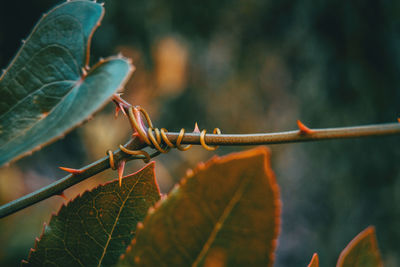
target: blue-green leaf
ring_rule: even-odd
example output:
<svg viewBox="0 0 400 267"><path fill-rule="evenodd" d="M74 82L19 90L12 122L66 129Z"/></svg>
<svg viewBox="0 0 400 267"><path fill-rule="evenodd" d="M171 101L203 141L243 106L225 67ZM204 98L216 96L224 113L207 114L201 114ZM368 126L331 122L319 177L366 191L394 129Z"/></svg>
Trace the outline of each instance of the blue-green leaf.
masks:
<svg viewBox="0 0 400 267"><path fill-rule="evenodd" d="M121 57L112 57L101 61L91 68L88 67L89 59L89 48L91 36L103 17L104 11L102 5L91 1L71 1L56 7L42 17L9 66L0 78L0 165L33 150L61 136L67 131L80 123L97 110L125 83L133 69L130 61Z"/></svg>

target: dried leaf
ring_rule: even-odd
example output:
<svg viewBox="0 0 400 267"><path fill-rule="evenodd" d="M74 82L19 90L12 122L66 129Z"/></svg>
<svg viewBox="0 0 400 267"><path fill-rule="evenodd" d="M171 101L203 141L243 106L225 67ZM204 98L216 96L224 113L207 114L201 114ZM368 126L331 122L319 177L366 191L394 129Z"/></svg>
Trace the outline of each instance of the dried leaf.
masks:
<svg viewBox="0 0 400 267"><path fill-rule="evenodd" d="M136 226L138 222L142 221L149 207L154 205L160 198L159 190L154 177L154 163L150 163L146 167L134 174L124 177L121 188L117 180L88 191L61 208L57 215L52 216L49 225L45 225L42 235L35 243L35 248L31 250L27 261L23 261L23 265L32 266L99 266L107 266L115 264L120 256L125 250L136 233Z"/></svg>

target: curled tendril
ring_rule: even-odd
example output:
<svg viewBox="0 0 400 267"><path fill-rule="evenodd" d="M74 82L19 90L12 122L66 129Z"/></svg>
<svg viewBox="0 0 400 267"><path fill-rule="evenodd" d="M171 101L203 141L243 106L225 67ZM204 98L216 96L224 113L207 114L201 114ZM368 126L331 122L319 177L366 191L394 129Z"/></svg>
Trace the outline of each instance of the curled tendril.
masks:
<svg viewBox="0 0 400 267"><path fill-rule="evenodd" d="M219 147L217 146L213 146L215 147L210 146L205 143L205 137L206 131L205 129L203 130L202 131L200 135L200 140L201 144L206 150L213 151L217 149ZM213 131L214 134L221 134L221 132L219 128L215 128Z"/></svg>
<svg viewBox="0 0 400 267"><path fill-rule="evenodd" d="M107 153L106 153L109 157L109 161L110 167L112 170L116 170L118 168L115 165L115 163L113 153L111 150L107 150Z"/></svg>
<svg viewBox="0 0 400 267"><path fill-rule="evenodd" d="M135 156L143 156L139 158L144 160L145 163L149 162L151 158L161 153L168 153L171 148L176 148L182 151L186 151L192 147L192 145L181 146L181 143L185 134L185 128L181 129L175 144L172 143L168 138L166 134L169 131L164 128L159 129L154 127L148 113L144 109L139 106L134 107L130 106L128 109L128 118L131 125L138 135L140 139L158 151L151 155L143 150L131 150L121 145L119 147L124 153ZM200 134L200 142L203 148L210 151L216 150L219 146L208 146L205 141L206 130L202 130ZM107 153L109 156L110 166L113 170L117 169L112 151L108 149ZM213 132L215 134L221 134L221 130L219 128L215 128ZM146 131L141 116L142 114L148 126Z"/></svg>
<svg viewBox="0 0 400 267"><path fill-rule="evenodd" d="M166 153L172 148L176 148L183 151L190 149L193 145L182 146L181 143L184 137L185 129L181 129L175 144L172 143L168 138L166 134L168 131L164 128L159 129L154 127L151 120L149 115L143 108L139 107L129 107L128 112L128 116L131 124L136 131L139 135L142 140L162 153ZM217 146L213 147L206 144L205 139L206 130L202 130L200 137L200 142L204 149L212 151L218 148ZM148 125L147 132L141 126L141 120L139 123L136 118L134 109L139 112L143 115ZM215 134L221 134L221 130L219 128L215 128L213 132Z"/></svg>
<svg viewBox="0 0 400 267"><path fill-rule="evenodd" d="M121 145L119 147L123 152L127 154L136 156L141 155L145 156L144 157L143 159L145 163L147 163L149 162L151 158L149 154L146 151L142 150L130 150Z"/></svg>

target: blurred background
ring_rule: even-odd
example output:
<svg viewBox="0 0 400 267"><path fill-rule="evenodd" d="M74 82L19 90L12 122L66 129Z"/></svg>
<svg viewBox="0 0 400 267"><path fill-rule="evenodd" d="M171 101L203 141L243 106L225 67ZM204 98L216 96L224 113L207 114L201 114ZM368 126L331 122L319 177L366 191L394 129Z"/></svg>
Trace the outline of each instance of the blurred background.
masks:
<svg viewBox="0 0 400 267"><path fill-rule="evenodd" d="M311 127L320 128L390 122L394 122L400 115L400 1L393 1L229 0L184 1L146 0L105 0L106 13L101 26L94 35L91 61L119 53L131 58L137 70L125 88L124 98L133 104L142 106L149 112L156 126L179 132L181 127L191 130L197 121L200 127L210 131L217 126L227 133L275 132L295 129L298 118ZM380 249L386 266L400 266L400 254L398 247L400 236L400 136L393 136L270 146L273 168L280 186L283 205L281 234L277 251L276 266L307 266L314 252L319 254L322 265L333 266L339 254L349 241L369 225L375 225ZM129 138L131 131L125 118L114 119L113 105L109 104L91 120L62 139L24 159L0 169L0 205L13 200L64 176L58 166L79 168L104 156L107 149L114 149ZM64 201L61 197L55 197L0 220L0 266L15 266L27 256L43 226ZM42 14L62 1L38 0L34 1L0 1L0 67L5 68ZM221 148L214 153L197 147L185 152L174 151L156 158L156 174L162 192L167 193L188 169L216 154L223 155L246 147ZM116 172L108 171L65 191L68 199L86 190L117 177ZM130 162L125 173L133 172L143 166L143 162Z"/></svg>

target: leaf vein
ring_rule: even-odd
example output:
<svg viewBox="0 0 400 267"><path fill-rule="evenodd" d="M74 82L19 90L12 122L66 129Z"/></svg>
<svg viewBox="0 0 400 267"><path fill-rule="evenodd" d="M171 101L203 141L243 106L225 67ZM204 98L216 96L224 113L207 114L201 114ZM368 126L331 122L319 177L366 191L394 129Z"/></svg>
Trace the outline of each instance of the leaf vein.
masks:
<svg viewBox="0 0 400 267"><path fill-rule="evenodd" d="M142 174L135 182L132 186L122 204L116 217L110 233L107 240L103 250L103 252L99 260L99 262L98 267L100 267L106 253L107 248L112 238L112 235L114 231L118 221L120 215L124 207L127 200L129 199L130 195L142 177Z"/></svg>
<svg viewBox="0 0 400 267"><path fill-rule="evenodd" d="M197 266L207 253L215 239L220 230L233 209L240 200L245 190L245 189L249 182L249 179L243 179L243 180L239 185L233 196L224 210L222 214L215 225L208 239L192 265L192 267Z"/></svg>

